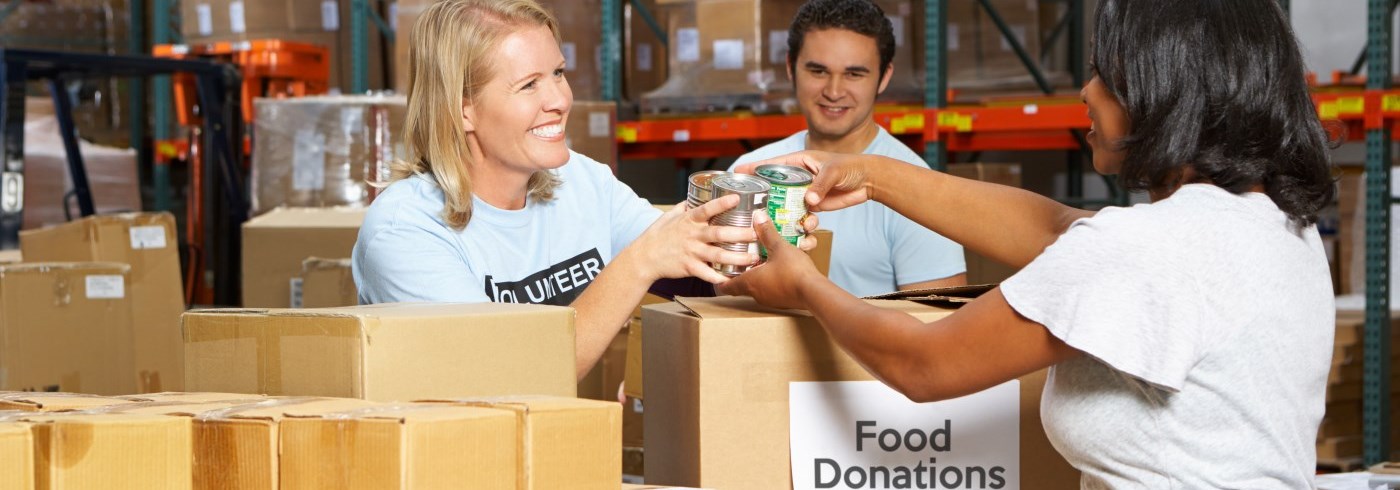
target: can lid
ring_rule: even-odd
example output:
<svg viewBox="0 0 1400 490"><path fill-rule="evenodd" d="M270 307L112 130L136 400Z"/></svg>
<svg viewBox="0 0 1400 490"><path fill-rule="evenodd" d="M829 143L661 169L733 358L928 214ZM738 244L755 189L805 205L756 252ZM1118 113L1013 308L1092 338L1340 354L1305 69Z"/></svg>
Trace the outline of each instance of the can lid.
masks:
<svg viewBox="0 0 1400 490"><path fill-rule="evenodd" d="M711 182L716 190L721 190L731 193L751 194L770 191L771 187L766 181L753 176L741 174L728 174L713 178Z"/></svg>
<svg viewBox="0 0 1400 490"><path fill-rule="evenodd" d="M812 184L813 176L811 173L803 168L785 165L773 164L759 166L754 173L771 183L790 186L799 186Z"/></svg>

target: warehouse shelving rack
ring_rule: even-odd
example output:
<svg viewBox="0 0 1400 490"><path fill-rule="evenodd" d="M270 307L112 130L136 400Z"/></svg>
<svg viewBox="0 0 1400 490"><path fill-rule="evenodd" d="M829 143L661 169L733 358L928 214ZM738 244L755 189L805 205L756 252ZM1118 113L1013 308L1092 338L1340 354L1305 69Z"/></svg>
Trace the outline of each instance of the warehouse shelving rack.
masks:
<svg viewBox="0 0 1400 490"><path fill-rule="evenodd" d="M1367 82L1364 90L1329 90L1313 94L1321 118L1345 125L1347 139L1366 143L1366 242L1366 303L1363 408L1364 460L1367 465L1386 460L1391 455L1390 406L1391 338L1389 287L1391 185L1389 172L1396 125L1400 124L1400 91L1391 90L1391 16L1396 0L1367 0ZM1081 205L1099 204L1082 199L1083 158L1087 149L1079 132L1088 128L1086 108L1074 98L1055 97L1024 47L1013 37L987 0L977 0L1002 32L1046 96L991 104L965 106L949 104L946 80L945 36L946 2L959 0L925 0L925 107L884 108L876 113L877 122L922 152L927 163L938 170L946 167L948 153L994 150L1063 150L1071 152L1069 160L1069 202ZM805 128L803 117L789 115L767 116L737 116L619 122L617 135L621 159L666 158L708 158L739 155L752 148L749 142L779 139ZM604 19L603 93L606 100L618 100L620 26L617 13L621 0L602 0ZM1041 0L1046 3L1068 2L1067 14L1050 33L1051 42L1063 33L1068 33L1070 70L1076 88L1084 83L1083 0ZM1127 194L1118 191L1112 201L1127 203ZM650 18L643 5L631 1L645 18ZM1290 0L1278 0L1287 12Z"/></svg>

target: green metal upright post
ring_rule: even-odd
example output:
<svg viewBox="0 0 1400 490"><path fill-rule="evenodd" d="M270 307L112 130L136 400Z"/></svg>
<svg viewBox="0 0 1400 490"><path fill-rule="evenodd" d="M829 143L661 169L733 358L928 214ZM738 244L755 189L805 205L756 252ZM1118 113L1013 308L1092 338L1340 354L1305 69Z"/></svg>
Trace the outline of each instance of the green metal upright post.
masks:
<svg viewBox="0 0 1400 490"><path fill-rule="evenodd" d="M351 0L351 11L349 16L351 25L351 52L353 69L350 92L356 94L365 93L368 89L368 26L366 20L370 12L367 0Z"/></svg>
<svg viewBox="0 0 1400 490"><path fill-rule="evenodd" d="M1363 377L1363 454L1366 465L1371 465L1388 460L1390 456L1391 414L1390 400L1391 354L1390 300L1389 285L1391 187L1391 132L1387 126L1377 129L1368 129L1366 133L1366 298ZM1391 88L1391 46L1392 30L1389 0L1368 0L1367 89L1384 90Z"/></svg>
<svg viewBox="0 0 1400 490"><path fill-rule="evenodd" d="M620 83L622 67L621 58L621 0L601 0L602 34L600 77L601 97L607 101L616 101L620 99Z"/></svg>
<svg viewBox="0 0 1400 490"><path fill-rule="evenodd" d="M1087 82L1086 72L1086 62L1084 50L1084 9L1083 0L1069 0L1066 15L1068 19L1067 37L1068 47L1068 62L1075 89L1081 87ZM1071 201L1078 203L1083 203L1084 179L1084 159L1089 154L1083 151L1075 150L1068 153L1067 182L1067 194Z"/></svg>
<svg viewBox="0 0 1400 490"><path fill-rule="evenodd" d="M156 142L170 139L171 124L173 109L173 96L170 76L155 76L152 81L153 114L152 121L152 136ZM153 0L152 25L152 43L156 45L172 43L175 38L172 34L172 12L175 0ZM153 165L153 211L172 211L173 194L169 165Z"/></svg>
<svg viewBox="0 0 1400 490"><path fill-rule="evenodd" d="M943 109L947 107L947 93L946 18L947 6L944 0L925 0L925 30L924 34L925 44L925 108ZM941 139L933 142L925 142L924 158L929 167L943 172L947 167L947 158L946 145ZM925 124L937 126L938 121L934 120Z"/></svg>
<svg viewBox="0 0 1400 490"><path fill-rule="evenodd" d="M130 107L127 115L130 126L130 143L137 152L138 181L143 186L148 183L154 183L152 149L146 140L148 119L146 114L147 104L146 79L139 77L132 77L129 83L129 101ZM129 34L127 50L129 54L136 55L146 54L146 14L144 1L131 1L129 5Z"/></svg>

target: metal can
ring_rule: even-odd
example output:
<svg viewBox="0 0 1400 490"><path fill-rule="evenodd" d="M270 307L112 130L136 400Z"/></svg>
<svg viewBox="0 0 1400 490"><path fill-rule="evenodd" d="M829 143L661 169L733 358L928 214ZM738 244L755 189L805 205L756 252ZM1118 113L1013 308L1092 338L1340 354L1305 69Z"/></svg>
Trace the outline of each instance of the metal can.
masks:
<svg viewBox="0 0 1400 490"><path fill-rule="evenodd" d="M726 173L712 178L710 182L714 189L713 198L719 198L733 194L740 196L739 204L733 208L711 219L710 224L718 226L753 227L753 213L757 210L764 209L767 204L771 185L763 179L750 175ZM759 254L759 248L756 242L746 243L719 243L718 246L729 251ZM736 276L747 270L749 266L735 266L719 264L710 264L720 273L729 276Z"/></svg>
<svg viewBox="0 0 1400 490"><path fill-rule="evenodd" d="M768 213L780 235L791 244L795 246L799 243L803 235L800 229L801 220L806 216L805 195L813 180L813 175L805 169L792 166L771 164L759 166L755 171L756 175L771 185L767 206Z"/></svg>
<svg viewBox="0 0 1400 490"><path fill-rule="evenodd" d="M711 200L714 196L714 190L712 181L715 177L728 174L730 172L715 170L708 170L691 174L688 180L687 202L692 209L703 205Z"/></svg>

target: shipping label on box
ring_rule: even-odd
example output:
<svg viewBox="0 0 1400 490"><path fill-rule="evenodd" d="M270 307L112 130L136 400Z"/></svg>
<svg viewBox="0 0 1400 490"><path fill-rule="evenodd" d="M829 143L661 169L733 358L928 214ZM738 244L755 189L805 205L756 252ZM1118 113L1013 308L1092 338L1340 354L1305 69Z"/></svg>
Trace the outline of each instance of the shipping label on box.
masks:
<svg viewBox="0 0 1400 490"><path fill-rule="evenodd" d="M793 486L794 490L885 488L1006 488L1009 482L1020 482L1019 412L1020 384L1013 380L969 396L932 403L916 403L880 382L798 382L789 384L791 456Z"/></svg>

